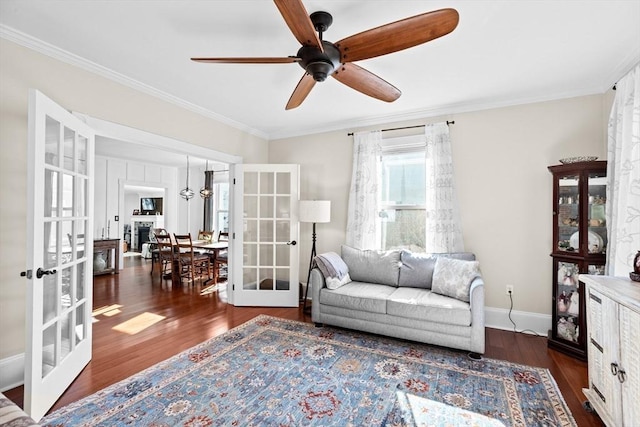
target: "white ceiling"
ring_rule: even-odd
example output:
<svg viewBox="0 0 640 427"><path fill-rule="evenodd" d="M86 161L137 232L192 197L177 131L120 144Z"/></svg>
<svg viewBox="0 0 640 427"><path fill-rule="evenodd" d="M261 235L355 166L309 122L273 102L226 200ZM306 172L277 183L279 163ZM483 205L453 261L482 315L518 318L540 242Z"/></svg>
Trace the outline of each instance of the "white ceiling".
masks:
<svg viewBox="0 0 640 427"><path fill-rule="evenodd" d="M338 129L351 129L374 124L605 92L640 59L640 0L580 1L576 0L448 1L370 1L304 0L308 12L323 10L332 13L334 21L324 38L332 42L370 28L435 9L453 7L460 13L460 23L453 33L417 47L357 63L398 87L403 93L399 100L390 104L367 97L331 79L317 85L301 107L286 112L284 107L304 71L296 64L242 65L192 63L191 56L294 56L300 47L271 0L216 1L0 0L0 36L18 42L92 70L260 136L271 139Z"/></svg>

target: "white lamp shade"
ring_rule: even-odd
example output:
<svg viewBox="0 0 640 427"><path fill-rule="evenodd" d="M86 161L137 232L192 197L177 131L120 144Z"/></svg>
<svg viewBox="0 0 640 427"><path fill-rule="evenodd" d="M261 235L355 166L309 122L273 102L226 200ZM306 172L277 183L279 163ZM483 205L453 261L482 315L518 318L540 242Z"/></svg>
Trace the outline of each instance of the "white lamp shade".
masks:
<svg viewBox="0 0 640 427"><path fill-rule="evenodd" d="M326 223L330 222L331 214L331 201L322 201L315 200L311 201L299 201L299 222Z"/></svg>

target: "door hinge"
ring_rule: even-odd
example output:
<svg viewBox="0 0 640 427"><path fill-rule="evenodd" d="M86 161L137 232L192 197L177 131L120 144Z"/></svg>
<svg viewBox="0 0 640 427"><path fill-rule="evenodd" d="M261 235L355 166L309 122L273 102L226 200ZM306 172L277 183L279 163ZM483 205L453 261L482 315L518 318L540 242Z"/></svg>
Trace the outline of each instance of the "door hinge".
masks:
<svg viewBox="0 0 640 427"><path fill-rule="evenodd" d="M234 292L235 288L235 284L232 284L232 289Z"/></svg>
<svg viewBox="0 0 640 427"><path fill-rule="evenodd" d="M237 184L236 183L236 179L234 177L233 181L233 185Z"/></svg>

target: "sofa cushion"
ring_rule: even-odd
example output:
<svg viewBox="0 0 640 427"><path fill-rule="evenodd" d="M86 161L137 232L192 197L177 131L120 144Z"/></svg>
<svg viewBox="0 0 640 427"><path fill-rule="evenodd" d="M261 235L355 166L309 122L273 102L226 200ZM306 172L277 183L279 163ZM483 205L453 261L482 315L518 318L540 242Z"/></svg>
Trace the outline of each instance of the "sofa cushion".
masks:
<svg viewBox="0 0 640 427"><path fill-rule="evenodd" d="M412 287L430 289L432 284L432 278L434 266L436 261L436 257L425 253L414 253L406 250L402 250L400 256L401 265L400 266L398 287Z"/></svg>
<svg viewBox="0 0 640 427"><path fill-rule="evenodd" d="M471 323L471 315L470 304L456 299L438 294L428 290L415 288L403 287L399 287L389 297L387 303L387 314L401 317L461 326L469 326Z"/></svg>
<svg viewBox="0 0 640 427"><path fill-rule="evenodd" d="M321 289L320 296L320 303L332 306L337 306L355 310L384 314L386 313L387 305L387 299L396 289L395 287L377 284L353 281L335 290L330 290L326 288Z"/></svg>
<svg viewBox="0 0 640 427"><path fill-rule="evenodd" d="M479 262L475 261L469 261L451 258L439 257L436 262L434 269L432 287L433 292L455 298L469 303L470 297L470 286L473 279L480 276Z"/></svg>
<svg viewBox="0 0 640 427"><path fill-rule="evenodd" d="M342 258L348 267L350 276L353 281L376 283L392 286L398 286L400 254L400 251L388 251L362 250L342 245Z"/></svg>
<svg viewBox="0 0 640 427"><path fill-rule="evenodd" d="M418 288L431 289L432 285L432 278L435 265L437 258L444 257L471 261L475 260L475 254L468 252L444 253L417 253L406 250L402 250L400 256L400 262L399 281L398 286L403 287L414 287Z"/></svg>

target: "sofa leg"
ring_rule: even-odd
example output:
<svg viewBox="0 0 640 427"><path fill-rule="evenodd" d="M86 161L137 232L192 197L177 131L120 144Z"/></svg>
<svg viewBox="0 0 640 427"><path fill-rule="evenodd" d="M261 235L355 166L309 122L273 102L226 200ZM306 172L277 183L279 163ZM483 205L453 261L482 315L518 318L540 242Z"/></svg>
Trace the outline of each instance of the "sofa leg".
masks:
<svg viewBox="0 0 640 427"><path fill-rule="evenodd" d="M317 322L315 322L315 327L320 328L324 326L323 323Z"/></svg>
<svg viewBox="0 0 640 427"><path fill-rule="evenodd" d="M479 354L474 352L469 352L468 355L468 357L474 360L481 360L482 358L483 357Z"/></svg>

